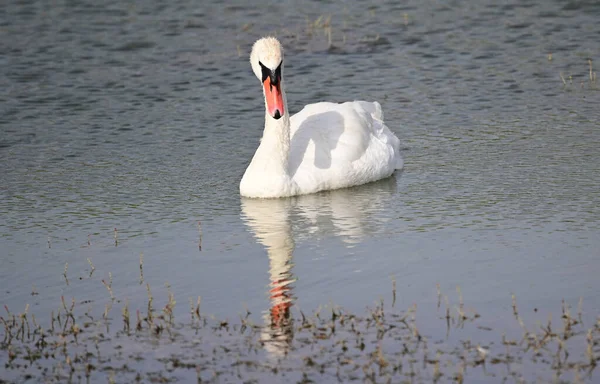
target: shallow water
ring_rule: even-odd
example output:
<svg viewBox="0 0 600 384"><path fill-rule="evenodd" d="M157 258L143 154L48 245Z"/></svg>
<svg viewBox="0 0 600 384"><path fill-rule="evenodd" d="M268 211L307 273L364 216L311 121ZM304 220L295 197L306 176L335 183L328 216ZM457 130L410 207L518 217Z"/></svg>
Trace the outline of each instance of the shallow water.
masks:
<svg viewBox="0 0 600 384"><path fill-rule="evenodd" d="M1 5L0 78L0 217L0 302L16 311L29 303L34 313L46 314L60 306L59 296L76 297L101 311L111 296L100 280L112 278L112 289L118 300L145 303L147 287L140 283L140 253L143 257L143 278L165 302L167 282L178 299L176 314L188 313L187 298L202 297L202 311L234 319L247 308L256 316L285 302L309 311L330 302L358 311L382 297L390 301L392 280L396 280L398 306L434 304L437 284L454 297L456 285L475 308L493 318L510 307L513 292L523 308L559 312L561 299L575 306L581 297L592 319L600 308L599 205L600 92L598 83L591 82L588 58L599 68L600 6L594 2L483 2L440 4L429 2L385 3L283 2L252 5L186 2L108 3L19 1ZM379 100L388 126L402 141L405 170L387 180L367 186L276 201L240 200L238 183L257 145L264 122L260 90L246 59L255 38L276 32L286 48L286 87L292 112L313 101Z"/></svg>

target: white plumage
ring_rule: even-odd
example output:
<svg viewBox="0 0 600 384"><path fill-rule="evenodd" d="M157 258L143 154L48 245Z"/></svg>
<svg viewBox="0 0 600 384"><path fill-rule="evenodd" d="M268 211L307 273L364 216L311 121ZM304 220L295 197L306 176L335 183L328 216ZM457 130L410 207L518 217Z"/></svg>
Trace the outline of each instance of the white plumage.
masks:
<svg viewBox="0 0 600 384"><path fill-rule="evenodd" d="M262 38L254 44L250 58L253 71L263 84L266 110L263 136L260 144L240 183L240 194L247 197L268 198L291 196L360 185L391 176L395 170L404 167L399 151L399 139L385 126L380 104L376 102L356 101L341 103L322 102L308 105L295 115L289 117L283 84L283 53L279 42L274 38Z"/></svg>

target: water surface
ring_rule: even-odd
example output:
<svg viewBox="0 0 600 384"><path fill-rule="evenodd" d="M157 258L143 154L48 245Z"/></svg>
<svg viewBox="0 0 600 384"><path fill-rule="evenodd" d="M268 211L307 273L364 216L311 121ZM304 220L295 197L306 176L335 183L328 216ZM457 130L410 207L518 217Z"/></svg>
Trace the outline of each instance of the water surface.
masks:
<svg viewBox="0 0 600 384"><path fill-rule="evenodd" d="M390 300L392 280L397 281L397 306L426 305L436 302L436 283L453 296L457 285L471 304L501 325L513 293L530 316L536 308L557 314L562 298L575 307L581 297L593 320L599 307L599 198L600 92L588 73L599 67L600 7L594 2L477 2L442 4L412 1L404 3L264 2L255 5L187 2L106 3L21 1L1 5L0 180L0 302L17 311L29 304L35 313L46 314L59 306L59 296L76 297L101 311L111 296L101 282L112 276L112 289L118 300L145 303L147 282L164 304L167 284L178 299L177 315L188 313L187 299L202 296L202 311L234 319L247 308L256 316L291 305L309 311L331 302L358 311L380 299ZM406 169L387 180L362 187L274 201L240 200L238 183L257 145L265 122L259 84L248 65L249 48L258 37L275 33L286 47L286 88L292 113L314 101L379 100L389 127L401 140ZM143 257L143 281L140 285L140 253Z"/></svg>

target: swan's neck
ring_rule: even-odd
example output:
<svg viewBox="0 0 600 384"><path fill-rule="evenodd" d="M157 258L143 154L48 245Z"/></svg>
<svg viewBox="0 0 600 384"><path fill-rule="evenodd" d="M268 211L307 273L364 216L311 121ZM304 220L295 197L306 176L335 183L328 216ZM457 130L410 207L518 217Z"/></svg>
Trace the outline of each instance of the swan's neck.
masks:
<svg viewBox="0 0 600 384"><path fill-rule="evenodd" d="M265 162L264 169L274 175L288 176L288 162L290 146L290 128L289 115L287 111L287 105L285 105L286 111L284 115L279 119L274 119L267 113L265 113L265 126L260 145L255 155L260 155L260 160Z"/></svg>
<svg viewBox="0 0 600 384"><path fill-rule="evenodd" d="M266 99L265 102L265 125L261 141L252 161L251 166L255 172L264 172L265 176L276 177L288 177L288 162L290 147L290 124L287 100L282 82L281 88L284 105L284 114L280 119L275 119L270 116L267 110Z"/></svg>
<svg viewBox="0 0 600 384"><path fill-rule="evenodd" d="M282 94L284 106L284 115L279 119L272 118L266 109L266 99L265 103L265 126L260 144L241 181L240 187L243 195L249 197L276 197L292 195L294 187L289 175L288 166L290 147L290 120L286 96L282 86Z"/></svg>

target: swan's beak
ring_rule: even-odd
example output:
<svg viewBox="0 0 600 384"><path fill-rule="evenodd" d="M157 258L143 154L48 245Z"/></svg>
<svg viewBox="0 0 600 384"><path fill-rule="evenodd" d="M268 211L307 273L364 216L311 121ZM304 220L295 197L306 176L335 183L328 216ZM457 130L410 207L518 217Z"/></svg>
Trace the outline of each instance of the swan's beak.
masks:
<svg viewBox="0 0 600 384"><path fill-rule="evenodd" d="M283 98L281 90L281 79L270 76L265 79L263 83L266 100L268 114L275 119L281 118L285 113L284 109L284 105Z"/></svg>

